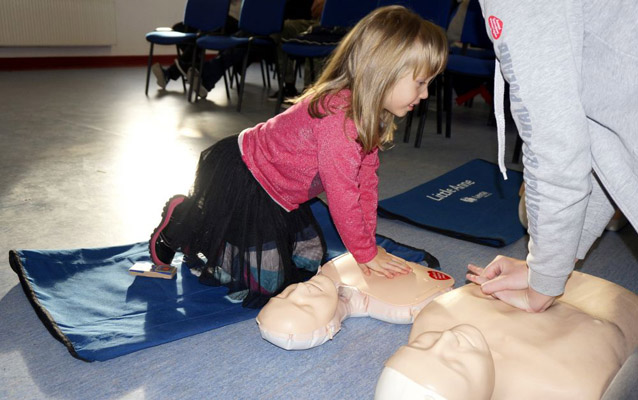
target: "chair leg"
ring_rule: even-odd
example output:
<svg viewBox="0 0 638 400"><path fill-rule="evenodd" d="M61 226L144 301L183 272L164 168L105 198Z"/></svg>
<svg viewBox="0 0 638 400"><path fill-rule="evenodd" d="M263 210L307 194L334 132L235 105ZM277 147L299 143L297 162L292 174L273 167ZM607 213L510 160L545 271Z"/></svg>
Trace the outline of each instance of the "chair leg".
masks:
<svg viewBox="0 0 638 400"><path fill-rule="evenodd" d="M415 110L409 112L407 116L406 121L404 136L403 143L408 143L410 138L411 128L413 118Z"/></svg>
<svg viewBox="0 0 638 400"><path fill-rule="evenodd" d="M193 99L194 86L192 83L194 81L195 73L196 73L195 68L190 68L190 73L188 78L191 83L189 87L189 89L187 95L187 100L190 104L190 102L195 102L191 99Z"/></svg>
<svg viewBox="0 0 638 400"><path fill-rule="evenodd" d="M269 66L267 62L266 63L266 70L267 88L270 89L271 89L271 80L270 76L269 71L268 72Z"/></svg>
<svg viewBox="0 0 638 400"><path fill-rule="evenodd" d="M419 121L415 143L415 148L420 148L421 143L427 117L428 108L429 104L429 99L425 99L420 101L419 108L419 112L420 116Z"/></svg>
<svg viewBox="0 0 638 400"><path fill-rule="evenodd" d="M228 101L229 99L230 101L230 93L228 81L227 76L227 71L224 71L223 76L225 88L226 93Z"/></svg>
<svg viewBox="0 0 638 400"><path fill-rule="evenodd" d="M194 68L197 56L198 51L199 53L199 48L195 45L194 49L193 50L193 54L191 64L190 75L188 78L190 85L189 89L187 93L187 100L188 102L192 102L193 86L195 70L195 68ZM206 54L202 54L202 59L203 57ZM205 50L202 51L205 53Z"/></svg>
<svg viewBox="0 0 638 400"><path fill-rule="evenodd" d="M151 41L150 46L149 55L147 65L146 83L145 88L145 95L148 96L149 82L150 78L150 74L153 57L154 42L153 44Z"/></svg>
<svg viewBox="0 0 638 400"><path fill-rule="evenodd" d="M436 93L437 123L437 134L442 134L442 127L443 105L443 76L439 75L435 80L436 89Z"/></svg>
<svg viewBox="0 0 638 400"><path fill-rule="evenodd" d="M177 58L176 62L179 63L179 61L181 58L183 53L181 51L179 45L176 45L177 51ZM183 86L184 91L185 95L187 93L186 82L186 78L185 76L180 74L181 75L181 79Z"/></svg>
<svg viewBox="0 0 638 400"><path fill-rule="evenodd" d="M278 87L278 96L276 102L275 111L275 115L279 114L281 110L281 106L283 102L283 95L284 97L283 88L284 84L283 83L283 71L281 71L279 67L278 61L275 66L275 69L277 77ZM285 59L282 65L287 65L289 58L287 54L284 54Z"/></svg>
<svg viewBox="0 0 638 400"><path fill-rule="evenodd" d="M202 55L201 53L199 68L195 71L192 73L194 74L196 73L198 77L197 82L197 86L195 96L195 102L198 102L200 89L202 85L203 77L202 71L203 71L205 60L205 53L206 49L202 49ZM193 86L194 80L191 80L191 89Z"/></svg>
<svg viewBox="0 0 638 400"><path fill-rule="evenodd" d="M261 71L262 81L263 86L266 87L267 85L266 79L264 71L264 61L263 59L259 61Z"/></svg>
<svg viewBox="0 0 638 400"><path fill-rule="evenodd" d="M201 71L203 67L205 56L205 49L201 49L201 54L200 61L199 70L193 66L196 59L195 53L193 59L193 63L191 68L189 77L190 87L188 93L188 102L197 102L199 98L198 95L200 86L202 83L201 74L198 72ZM195 74L199 75L197 81L198 82L197 87L193 84L195 81ZM197 52L197 50L194 51Z"/></svg>
<svg viewBox="0 0 638 400"><path fill-rule="evenodd" d="M239 95L237 107L237 111L241 113L241 108L243 97L244 90L245 86L246 72L252 41L252 39L249 39L242 65L241 77L241 81L239 87Z"/></svg>
<svg viewBox="0 0 638 400"><path fill-rule="evenodd" d="M447 73L446 72L444 80L445 84L444 85L444 91L446 119L446 131L445 135L447 139L451 137L452 108L452 78L451 74Z"/></svg>
<svg viewBox="0 0 638 400"><path fill-rule="evenodd" d="M308 57L307 59L310 64L311 82L314 83L316 79L315 73L314 58L312 57Z"/></svg>
<svg viewBox="0 0 638 400"><path fill-rule="evenodd" d="M429 104L429 97L420 101L419 106L419 122L417 130L417 136L415 142L415 147L419 149L421 142L425 127L425 123L426 123ZM433 91L430 89L436 90L436 79L429 85L428 89L429 93Z"/></svg>
<svg viewBox="0 0 638 400"><path fill-rule="evenodd" d="M279 115L281 104L278 100L283 99L281 91L282 85L282 74L279 67L279 55L277 51L275 51L275 60L274 69L275 75L277 79L277 83L279 88L279 92L277 98L274 111L274 115ZM287 61L287 57L284 52L284 61L285 59L284 66Z"/></svg>
<svg viewBox="0 0 638 400"><path fill-rule="evenodd" d="M238 95L239 95L240 91L240 77L235 67L234 60L235 60L234 53L236 50L234 47L232 50L231 48L232 63L232 67L231 82L230 87L232 88L234 84L236 86Z"/></svg>
<svg viewBox="0 0 638 400"><path fill-rule="evenodd" d="M229 68L228 69L230 81L229 84L230 89L232 89L235 87L235 83L237 83L237 87L239 90L238 86L238 82L236 80L235 57L235 48L231 48L230 51L230 59L231 59L230 63L231 63Z"/></svg>

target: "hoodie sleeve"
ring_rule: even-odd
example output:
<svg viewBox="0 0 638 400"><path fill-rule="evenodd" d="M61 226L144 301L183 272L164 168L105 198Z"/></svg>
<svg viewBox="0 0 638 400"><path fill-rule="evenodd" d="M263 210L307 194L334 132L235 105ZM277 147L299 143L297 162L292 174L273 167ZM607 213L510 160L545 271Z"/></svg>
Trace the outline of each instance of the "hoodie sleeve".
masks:
<svg viewBox="0 0 638 400"><path fill-rule="evenodd" d="M488 34L492 39L502 75L510 86L511 111L520 135L524 141L523 158L530 240L527 261L530 270L529 283L533 289L546 295L556 296L563 293L566 281L573 268L582 235L589 195L592 189L592 166L587 118L581 100L581 67L583 34L582 11L580 2L564 0L540 0L519 2L480 0Z"/></svg>

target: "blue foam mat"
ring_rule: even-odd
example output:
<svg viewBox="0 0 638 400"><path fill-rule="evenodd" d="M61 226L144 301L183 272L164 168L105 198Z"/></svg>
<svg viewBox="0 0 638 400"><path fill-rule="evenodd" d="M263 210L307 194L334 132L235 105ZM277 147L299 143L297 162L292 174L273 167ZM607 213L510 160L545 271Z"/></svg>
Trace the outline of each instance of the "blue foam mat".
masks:
<svg viewBox="0 0 638 400"><path fill-rule="evenodd" d="M379 216L397 219L431 230L457 238L495 247L501 247L517 241L526 233L518 218L519 190L523 180L523 174L517 171L507 170L508 180L504 180L497 165L480 159L475 159L439 177L403 193L379 202Z"/></svg>
<svg viewBox="0 0 638 400"><path fill-rule="evenodd" d="M39 317L52 334L65 345L73 356L86 361L102 361L255 317L259 310L244 308L225 299L227 288L201 285L187 267L179 267L176 278L171 280L136 277L129 274L128 269L136 262L150 260L146 241L122 246L88 249L56 250L19 250L10 252L10 265L19 277L24 291ZM311 207L324 233L328 249L328 259L344 253L345 249L335 230L325 205L317 199ZM391 252L414 262L427 262L429 267L438 268L438 261L426 252L399 244L387 238L378 237L377 242Z"/></svg>

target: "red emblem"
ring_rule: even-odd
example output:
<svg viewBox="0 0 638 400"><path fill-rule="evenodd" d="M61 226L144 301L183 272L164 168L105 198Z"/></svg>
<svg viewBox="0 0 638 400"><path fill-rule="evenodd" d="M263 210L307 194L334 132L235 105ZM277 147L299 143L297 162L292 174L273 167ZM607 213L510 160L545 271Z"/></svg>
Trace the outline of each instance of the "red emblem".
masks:
<svg viewBox="0 0 638 400"><path fill-rule="evenodd" d="M503 22L498 18L494 16L489 16L488 21L491 32L492 35L495 40L499 38L502 32L503 26Z"/></svg>
<svg viewBox="0 0 638 400"><path fill-rule="evenodd" d="M437 271L428 271L429 276L433 279L436 280L447 280L451 279L451 277L441 272Z"/></svg>

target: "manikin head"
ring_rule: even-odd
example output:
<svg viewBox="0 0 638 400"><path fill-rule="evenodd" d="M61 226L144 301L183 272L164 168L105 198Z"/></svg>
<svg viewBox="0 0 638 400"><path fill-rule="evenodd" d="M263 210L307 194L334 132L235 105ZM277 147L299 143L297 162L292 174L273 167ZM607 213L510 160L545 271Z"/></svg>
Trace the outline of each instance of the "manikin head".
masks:
<svg viewBox="0 0 638 400"><path fill-rule="evenodd" d="M386 363L377 385L375 399L379 400L416 399L454 400L459 399L489 400L494 389L495 375L494 363L488 345L480 331L473 326L462 324L442 332L431 331L422 333L406 346L402 346Z"/></svg>
<svg viewBox="0 0 638 400"><path fill-rule="evenodd" d="M281 293L271 299L258 315L257 320L261 328L284 335L310 333L328 324L334 317L338 299L337 290L332 280L325 276L318 275L307 281L290 285Z"/></svg>

